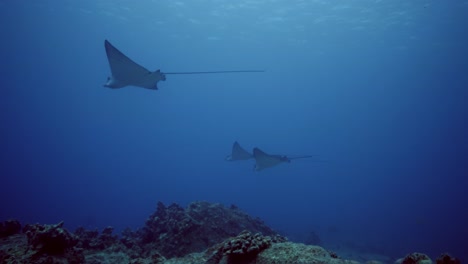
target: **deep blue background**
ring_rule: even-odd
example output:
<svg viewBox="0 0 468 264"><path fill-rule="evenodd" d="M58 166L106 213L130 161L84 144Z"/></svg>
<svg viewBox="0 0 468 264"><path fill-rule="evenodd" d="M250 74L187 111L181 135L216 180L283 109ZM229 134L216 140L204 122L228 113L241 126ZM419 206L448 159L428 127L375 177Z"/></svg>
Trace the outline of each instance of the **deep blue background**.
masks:
<svg viewBox="0 0 468 264"><path fill-rule="evenodd" d="M355 245L397 256L416 251L426 252L433 257L447 251L466 259L468 228L468 167L467 110L468 90L468 3L461 1L357 1L299 1L160 0L80 1L50 0L46 1L0 1L0 78L1 164L0 219L16 218L24 222L54 223L63 220L71 230L80 225L101 228L110 224L120 230L125 227L140 227L159 201L184 205L197 200L235 204L250 214L264 219L270 226L298 239L313 230L329 245ZM117 90L102 87L110 72L103 45L106 38L130 57L151 70L160 69L164 72L252 69L266 69L263 74L169 75L158 91L130 87ZM253 161L230 163L223 160L236 139L247 149L258 147L269 153L289 155L316 154L320 159L295 161L257 173L252 172Z"/></svg>

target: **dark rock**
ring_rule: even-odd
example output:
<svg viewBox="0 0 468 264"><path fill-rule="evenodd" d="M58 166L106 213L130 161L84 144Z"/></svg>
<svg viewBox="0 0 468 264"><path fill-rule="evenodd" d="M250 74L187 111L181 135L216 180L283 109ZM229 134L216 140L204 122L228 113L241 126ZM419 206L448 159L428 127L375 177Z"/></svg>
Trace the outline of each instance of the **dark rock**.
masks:
<svg viewBox="0 0 468 264"><path fill-rule="evenodd" d="M80 227L76 229L74 233L78 240L77 246L84 249L89 250L97 249L101 249L104 248L100 245L100 241L98 240L99 232L96 230L87 230L82 227Z"/></svg>
<svg viewBox="0 0 468 264"><path fill-rule="evenodd" d="M104 228L102 232L101 233L102 236L111 236L113 232L114 228L110 226L109 226L105 228Z"/></svg>
<svg viewBox="0 0 468 264"><path fill-rule="evenodd" d="M223 243L222 250L223 254L230 256L230 258L240 259L247 258L252 258L254 257L263 250L269 247L272 243L271 238L267 236L266 237L257 232L254 236L248 231L245 230L236 237L232 239L228 239L227 241Z"/></svg>
<svg viewBox="0 0 468 264"><path fill-rule="evenodd" d="M422 253L419 253L415 252L410 254L409 254L403 259L402 264L419 264L428 263L432 263L431 259L426 255Z"/></svg>
<svg viewBox="0 0 468 264"><path fill-rule="evenodd" d="M0 263L26 263L26 261L23 261L23 256L28 255L27 250L28 252L28 246L27 239L25 235L20 233L20 234L13 235L6 237L0 239Z"/></svg>
<svg viewBox="0 0 468 264"><path fill-rule="evenodd" d="M131 249L136 249L139 247L138 243L139 235L137 232L133 232L130 228L127 228L122 231L120 241L126 248Z"/></svg>
<svg viewBox="0 0 468 264"><path fill-rule="evenodd" d="M113 235L113 227L108 227L104 228L100 234L98 230L87 230L81 227L76 229L74 233L78 240L77 246L87 250L95 251L108 249L112 247L118 247L123 245L122 240L117 235Z"/></svg>
<svg viewBox="0 0 468 264"><path fill-rule="evenodd" d="M253 234L245 229L237 237L229 238L223 242L216 245L205 252L208 264L229 263L248 263L254 261L258 254L275 243L270 236L264 236L259 233Z"/></svg>
<svg viewBox="0 0 468 264"><path fill-rule="evenodd" d="M119 239L117 235L112 235L114 228L109 226L105 228L104 228L99 237L99 240L101 249L107 248L112 246L112 245L116 244Z"/></svg>
<svg viewBox="0 0 468 264"><path fill-rule="evenodd" d="M158 253L154 253L151 257L151 260L153 264L164 263L165 259L166 260L162 255Z"/></svg>
<svg viewBox="0 0 468 264"><path fill-rule="evenodd" d="M337 253L334 252L330 250L328 250L328 252L331 258L339 259L340 258Z"/></svg>
<svg viewBox="0 0 468 264"><path fill-rule="evenodd" d="M74 235L69 233L66 229L63 228L63 221L55 225L43 225L35 224L31 225L29 224L24 227L23 231L27 236L28 240L28 244L34 249L39 251L39 252L53 255L57 255L64 254L66 250L70 249L77 244L78 240Z"/></svg>
<svg viewBox="0 0 468 264"><path fill-rule="evenodd" d="M0 250L0 263L7 263L7 261L10 257L8 253L3 250Z"/></svg>
<svg viewBox="0 0 468 264"><path fill-rule="evenodd" d="M0 238L5 237L6 237L20 233L21 229L21 225L19 221L13 219L2 222L0 222Z"/></svg>
<svg viewBox="0 0 468 264"><path fill-rule="evenodd" d="M18 235L14 251L17 251L9 256L15 260L10 263L68 263L73 264L84 263L85 261L83 250L75 247L78 241L75 235L71 234L67 230L63 228L63 221L58 224L54 225L29 224L24 226L23 231L24 234ZM25 243L21 243L24 239Z"/></svg>
<svg viewBox="0 0 468 264"><path fill-rule="evenodd" d="M439 264L461 264L461 261L458 259L451 256L447 253L444 253L440 255L438 259L437 257L436 263Z"/></svg>

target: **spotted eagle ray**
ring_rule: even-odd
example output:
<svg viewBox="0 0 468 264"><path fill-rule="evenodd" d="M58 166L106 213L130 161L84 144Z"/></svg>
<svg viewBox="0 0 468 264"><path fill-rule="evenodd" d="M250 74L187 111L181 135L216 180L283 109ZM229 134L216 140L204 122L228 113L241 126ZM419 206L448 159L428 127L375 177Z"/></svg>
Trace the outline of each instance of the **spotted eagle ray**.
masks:
<svg viewBox="0 0 468 264"><path fill-rule="evenodd" d="M227 73L265 72L262 70L240 70L218 71L188 72L170 72L162 73L159 69L153 72L136 63L116 48L107 40L104 41L105 48L111 71L111 75L103 86L115 89L130 86L134 86L154 90L158 90L157 83L160 81L165 81L168 74L204 74Z"/></svg>
<svg viewBox="0 0 468 264"><path fill-rule="evenodd" d="M293 160L296 159L308 158L315 157L312 155L306 155L294 157L289 157L285 155L274 155L268 154L258 148L254 148L253 151L253 156L255 160L254 171L258 171L275 166L281 163L290 163L292 159Z"/></svg>
<svg viewBox="0 0 468 264"><path fill-rule="evenodd" d="M225 160L230 161L243 160L247 160L253 158L253 155L251 154L240 146L240 145L236 140L233 144L231 154L226 157Z"/></svg>

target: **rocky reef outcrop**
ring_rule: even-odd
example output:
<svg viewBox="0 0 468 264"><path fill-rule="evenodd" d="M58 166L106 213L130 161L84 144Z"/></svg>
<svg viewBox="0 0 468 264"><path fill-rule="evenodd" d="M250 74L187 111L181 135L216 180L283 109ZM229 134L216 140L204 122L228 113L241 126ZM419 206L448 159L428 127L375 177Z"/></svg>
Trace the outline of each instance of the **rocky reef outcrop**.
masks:
<svg viewBox="0 0 468 264"><path fill-rule="evenodd" d="M114 227L109 226L104 228L101 233L97 230L87 230L82 227L77 228L73 234L78 238L77 245L79 247L88 250L102 250L117 246L118 244L121 248L122 246L120 243L119 236L113 234Z"/></svg>
<svg viewBox="0 0 468 264"><path fill-rule="evenodd" d="M156 211L147 219L144 226L136 231L125 229L120 235L114 234L114 229L109 226L100 231L78 228L73 234L64 228L63 222L54 225L28 224L21 228L21 224L15 220L10 220L0 223L0 263L23 263L44 264L49 263L68 264L81 263L96 264L100 263L153 264L176 264L190 263L221 264L283 264L316 263L354 264L358 262L341 258L336 254L319 246L289 242L263 223L260 219L251 217L235 206L226 207L220 204L204 202L195 202L184 208L174 203L168 206L158 202ZM413 253L395 262L404 264L423 263L433 263L427 255L420 253ZM443 253L437 260L437 264L460 264L460 260ZM369 261L365 263L383 263L376 261Z"/></svg>
<svg viewBox="0 0 468 264"><path fill-rule="evenodd" d="M301 243L297 243L277 241L275 239L251 234L247 232L243 232L238 236L227 240L208 249L202 253L190 254L182 258L175 258L165 261L164 264L189 263L222 264L312 264L316 263L349 264L359 264L357 261L341 259L331 255L330 252L319 246L306 245ZM252 240L257 242L263 247L251 247L247 242Z"/></svg>
<svg viewBox="0 0 468 264"><path fill-rule="evenodd" d="M436 264L461 264L461 262L460 260L456 258L451 256L451 255L447 253L442 253L436 260Z"/></svg>
<svg viewBox="0 0 468 264"><path fill-rule="evenodd" d="M5 237L6 237L17 234L21 232L21 225L19 221L12 219L1 222L0 223L0 238Z"/></svg>
<svg viewBox="0 0 468 264"><path fill-rule="evenodd" d="M84 263L84 255L82 249L75 247L78 241L77 237L63 228L63 222L53 225L28 224L23 227L22 234L18 234L12 235L4 239L1 243L3 245L0 249L0 263L35 263L39 264L46 263Z"/></svg>
<svg viewBox="0 0 468 264"><path fill-rule="evenodd" d="M37 250L38 252L53 255L59 255L63 254L68 250L72 249L78 241L76 237L63 228L63 222L53 225L27 224L23 229L23 233L25 233L28 240L28 244L32 250Z"/></svg>
<svg viewBox="0 0 468 264"><path fill-rule="evenodd" d="M431 259L425 254L416 252L409 254L403 258L396 261L396 263L403 264L431 264L433 263Z"/></svg>
<svg viewBox="0 0 468 264"><path fill-rule="evenodd" d="M319 263L342 264L356 264L360 262L351 260L347 260L339 258L334 253L330 252L319 246L310 245L288 242L276 243L259 254L256 260L255 264L308 264Z"/></svg>
<svg viewBox="0 0 468 264"><path fill-rule="evenodd" d="M357 264L360 262L342 259L338 257L333 253L319 246L315 246L289 242L284 237L278 236L271 237L258 234L253 234L247 231L243 231L238 236L230 238L209 248L203 252L189 254L183 257L168 259L163 264L190 263L219 264L306 264L321 263L344 264Z"/></svg>
<svg viewBox="0 0 468 264"><path fill-rule="evenodd" d="M258 254L269 247L274 243L280 243L288 240L280 235L276 235L272 237L263 235L259 233L253 234L245 229L238 236L227 239L223 242L212 247L206 251L207 259L206 263L210 264L229 263L247 263L253 261L257 258Z"/></svg>
<svg viewBox="0 0 468 264"><path fill-rule="evenodd" d="M220 204L204 202L195 202L188 205L185 209L176 204L172 204L167 207L160 201L157 206L157 210L147 220L144 228L137 232L141 235L140 246L148 249L150 248L155 249L166 258L183 256L192 252L199 252L230 237L235 236L244 230L265 235L277 236L276 232L264 224L260 219L251 217L234 206L226 207Z"/></svg>

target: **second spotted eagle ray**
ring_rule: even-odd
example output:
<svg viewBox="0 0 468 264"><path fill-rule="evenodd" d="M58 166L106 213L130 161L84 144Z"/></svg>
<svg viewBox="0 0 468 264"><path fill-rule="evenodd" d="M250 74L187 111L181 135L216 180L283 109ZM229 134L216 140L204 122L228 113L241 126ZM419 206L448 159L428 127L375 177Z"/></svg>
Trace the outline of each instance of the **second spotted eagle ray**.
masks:
<svg viewBox="0 0 468 264"><path fill-rule="evenodd" d="M240 145L236 140L233 144L231 154L226 157L225 160L228 161L247 160L253 158L253 155L251 154L243 148Z"/></svg>
<svg viewBox="0 0 468 264"><path fill-rule="evenodd" d="M255 171L260 171L266 168L269 168L277 165L281 163L289 163L293 160L296 159L311 158L316 156L314 155L305 155L292 157L284 155L276 155L268 154L256 147L253 150L253 154L249 153L248 151L241 147L239 143L236 140L233 144L231 154L224 159L227 161L233 161L255 159L255 163L254 168Z"/></svg>
<svg viewBox="0 0 468 264"><path fill-rule="evenodd" d="M255 160L254 171L258 171L275 166L281 163L290 163L292 159L296 159L311 158L315 156L311 155L306 155L294 157L289 157L285 155L276 155L268 154L258 148L254 148L253 151L253 156Z"/></svg>

